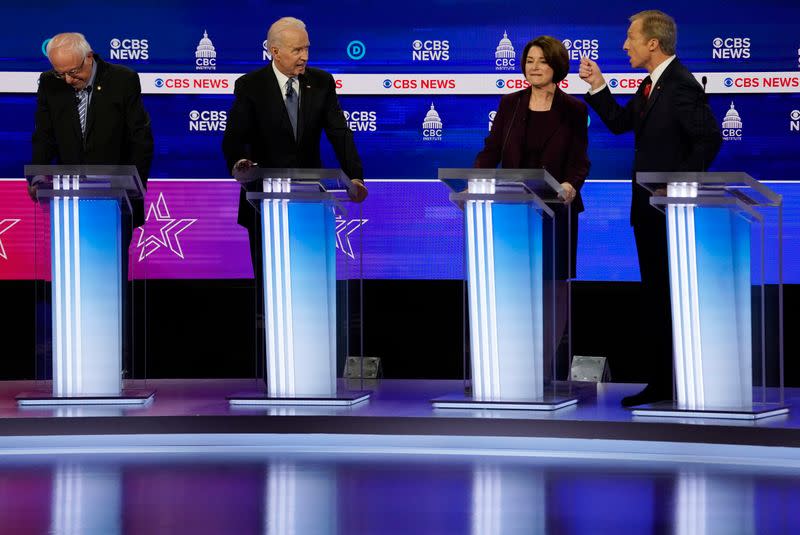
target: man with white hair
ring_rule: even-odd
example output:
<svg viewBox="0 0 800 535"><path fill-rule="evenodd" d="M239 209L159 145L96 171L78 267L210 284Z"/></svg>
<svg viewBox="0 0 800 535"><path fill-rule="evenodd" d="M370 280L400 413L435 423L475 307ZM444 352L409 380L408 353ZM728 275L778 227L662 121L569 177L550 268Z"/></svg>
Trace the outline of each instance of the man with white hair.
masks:
<svg viewBox="0 0 800 535"><path fill-rule="evenodd" d="M305 24L294 17L284 17L275 22L268 31L267 44L272 57L270 65L242 76L235 83L235 100L228 116L227 126L223 141L223 152L233 176L245 173L255 165L268 168L321 168L320 140L323 129L332 146L342 169L354 183L349 195L359 203L366 197L367 191L363 183L362 165L335 92L335 81L329 73L307 66L310 44ZM255 210L246 202L244 190L240 197L238 223L250 229L256 228Z"/></svg>
<svg viewBox="0 0 800 535"><path fill-rule="evenodd" d="M85 37L79 33L62 33L52 37L45 49L53 69L42 74L39 79L35 128L32 139L32 164L78 164L135 165L144 185L149 174L153 153L153 141L149 117L142 103L140 82L137 74L129 68L105 62L93 52ZM132 200L134 227L144 224L143 199ZM128 245L132 232L128 227L125 232ZM29 186L30 195L35 198L35 186Z"/></svg>
<svg viewBox="0 0 800 535"><path fill-rule="evenodd" d="M62 33L53 37L48 43L46 51L53 69L42 74L39 79L35 128L32 139L32 164L60 164L135 165L145 186L153 157L153 140L149 116L142 102L139 76L129 68L105 62L93 52L85 37L79 33ZM131 199L132 218L123 217L121 222L123 274L127 273L129 247L134 227L144 225L144 199ZM123 308L124 319L123 366L126 371L132 370L131 313L130 286L123 285L127 306ZM36 199L36 185L29 185L29 194Z"/></svg>
<svg viewBox="0 0 800 535"><path fill-rule="evenodd" d="M235 84L235 100L229 113L222 146L227 165L233 176L239 177L256 165L262 168L321 168L320 142L323 129L342 169L352 182L348 195L356 202L362 202L368 194L363 182L362 164L357 152L352 133L347 124L337 98L335 80L328 72L307 66L310 44L305 24L296 18L284 17L275 22L268 31L267 45L272 57L271 64L240 77ZM262 266L261 231L256 211L247 201L244 188L239 195L238 223L247 228L258 299L263 296L261 276ZM263 351L263 327L259 327L257 334L259 354ZM252 183L248 186L257 189L258 184Z"/></svg>

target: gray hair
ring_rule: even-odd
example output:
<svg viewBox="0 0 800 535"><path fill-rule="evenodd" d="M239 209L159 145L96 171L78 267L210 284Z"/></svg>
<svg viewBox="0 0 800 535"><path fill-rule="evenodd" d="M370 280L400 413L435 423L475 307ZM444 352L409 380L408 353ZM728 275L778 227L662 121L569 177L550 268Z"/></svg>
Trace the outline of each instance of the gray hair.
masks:
<svg viewBox="0 0 800 535"><path fill-rule="evenodd" d="M57 49L63 49L72 50L79 54L84 60L92 50L90 45L83 34L79 33L62 33L56 35L49 40L46 47L46 53L49 59L51 57L51 53Z"/></svg>
<svg viewBox="0 0 800 535"><path fill-rule="evenodd" d="M663 53L669 56L674 55L677 41L677 29L676 24L673 18L662 11L656 10L646 10L635 14L630 17L628 21L632 22L642 19L642 34L647 39L657 39Z"/></svg>
<svg viewBox="0 0 800 535"><path fill-rule="evenodd" d="M281 34L286 30L290 29L305 30L306 26L304 22L294 17L283 17L272 24L267 33L267 44L268 48L275 47L281 42Z"/></svg>

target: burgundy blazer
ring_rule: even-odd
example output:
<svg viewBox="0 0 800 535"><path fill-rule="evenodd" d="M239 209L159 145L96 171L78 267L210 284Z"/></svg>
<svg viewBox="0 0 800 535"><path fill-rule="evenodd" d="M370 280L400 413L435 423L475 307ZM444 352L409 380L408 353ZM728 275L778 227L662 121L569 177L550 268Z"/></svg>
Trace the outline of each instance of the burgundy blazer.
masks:
<svg viewBox="0 0 800 535"><path fill-rule="evenodd" d="M543 149L542 160L543 166L559 183L568 182L576 189L577 194L572 207L580 213L584 208L580 192L581 188L589 172L590 164L587 153L588 145L588 113L586 104L579 100L566 94L557 87L553 98L552 109L557 111L559 118L559 125L547 140ZM527 89L506 95L502 98L489 135L485 140L485 146L477 155L474 166L478 168L495 168L499 163L504 168L519 168L524 148L528 105L532 88Z"/></svg>

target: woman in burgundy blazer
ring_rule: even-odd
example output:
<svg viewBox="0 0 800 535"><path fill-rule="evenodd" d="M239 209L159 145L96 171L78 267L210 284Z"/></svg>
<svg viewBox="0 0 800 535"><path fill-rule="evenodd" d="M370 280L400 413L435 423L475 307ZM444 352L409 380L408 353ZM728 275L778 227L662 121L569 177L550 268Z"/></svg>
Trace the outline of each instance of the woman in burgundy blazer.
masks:
<svg viewBox="0 0 800 535"><path fill-rule="evenodd" d="M526 89L506 95L502 98L489 135L486 139L484 148L478 153L474 166L481 168L495 168L499 163L504 168L545 168L564 188L564 204L556 208L557 269L560 278L574 277L576 268L578 214L584 209L580 190L589 172L590 164L587 154L588 142L588 107L581 101L564 93L557 85L567 76L569 68L568 53L560 41L550 36L541 36L527 43L523 53L522 70L531 86ZM567 220L572 221L571 243L567 243ZM567 274L567 258L571 258L569 274Z"/></svg>

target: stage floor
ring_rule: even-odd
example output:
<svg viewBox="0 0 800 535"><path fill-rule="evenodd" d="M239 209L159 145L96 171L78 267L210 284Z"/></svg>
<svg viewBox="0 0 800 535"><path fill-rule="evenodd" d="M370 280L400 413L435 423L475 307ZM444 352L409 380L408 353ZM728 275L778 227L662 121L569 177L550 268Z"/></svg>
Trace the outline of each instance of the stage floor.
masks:
<svg viewBox="0 0 800 535"><path fill-rule="evenodd" d="M622 397L638 391L641 385L605 384L582 391L579 404L553 412L433 409L430 399L463 391L461 381L386 380L345 385L354 390L373 390L369 401L351 407L335 408L305 407L250 408L230 407L225 396L261 388L256 380L159 380L126 382L126 388L157 390L154 401L143 408L109 407L18 408L15 398L19 393L50 388L47 382L0 382L0 531L17 533L112 534L132 533L313 535L374 534L460 535L654 533L714 535L800 532L800 420L797 413L756 421L638 418L619 406ZM800 402L800 390L787 390L789 404Z"/></svg>
<svg viewBox="0 0 800 535"><path fill-rule="evenodd" d="M372 390L369 401L350 407L230 407L225 397L241 392L259 390L259 381L247 380L159 380L126 382L125 387L156 390L154 402L140 408L95 406L50 408L18 408L14 397L23 392L49 390L49 382L0 382L0 454L37 452L134 451L141 448L157 451L238 451L443 454L472 454L502 456L608 459L654 459L669 461L749 465L800 466L800 409L785 415L752 422L730 420L636 417L620 406L620 399L641 389L639 384L602 384L583 391L578 405L550 412L506 410L433 409L430 400L443 395L463 392L462 381L402 380L358 381L340 385L353 390ZM800 408L800 389L786 389L787 403Z"/></svg>

